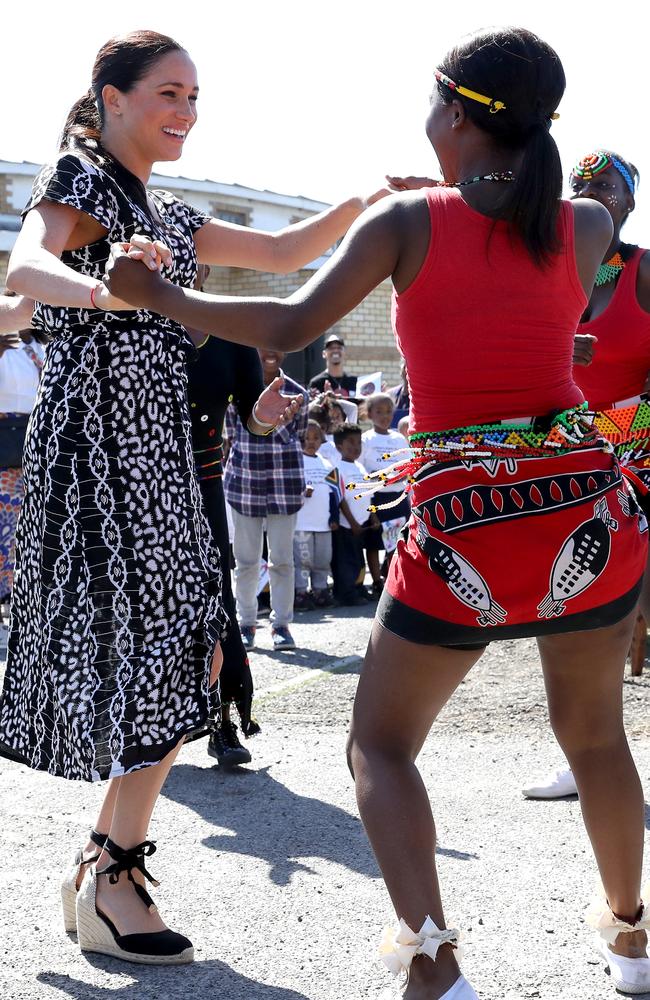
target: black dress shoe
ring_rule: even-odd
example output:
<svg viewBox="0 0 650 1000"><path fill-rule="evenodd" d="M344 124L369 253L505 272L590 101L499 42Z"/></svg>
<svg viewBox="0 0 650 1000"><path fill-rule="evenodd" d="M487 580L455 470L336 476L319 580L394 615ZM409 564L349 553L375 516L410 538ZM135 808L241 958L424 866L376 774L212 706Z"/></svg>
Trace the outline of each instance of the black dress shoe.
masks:
<svg viewBox="0 0 650 1000"><path fill-rule="evenodd" d="M242 764L251 763L251 753L240 743L237 733L237 727L233 722L228 720L215 727L211 733L208 744L208 754L217 759L219 766L228 769Z"/></svg>

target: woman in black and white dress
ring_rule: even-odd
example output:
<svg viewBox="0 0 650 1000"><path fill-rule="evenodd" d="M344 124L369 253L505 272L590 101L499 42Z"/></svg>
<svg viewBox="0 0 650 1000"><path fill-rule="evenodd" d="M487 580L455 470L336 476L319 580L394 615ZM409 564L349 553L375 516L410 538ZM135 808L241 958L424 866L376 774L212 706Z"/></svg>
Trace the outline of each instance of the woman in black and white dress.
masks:
<svg viewBox="0 0 650 1000"><path fill-rule="evenodd" d="M83 780L112 779L92 835L62 886L66 927L78 927L81 949L115 955L130 961L165 964L191 961L192 942L166 928L144 887L144 858L154 849L145 838L153 806L184 736L204 724L220 661L219 639L227 625L220 598L222 571L203 513L193 462L186 388L186 357L193 350L182 326L145 310L135 311L110 296L100 281L112 242L127 241L137 232L165 244L166 274L174 284L192 288L199 259L205 263L291 272L318 256L346 230L366 205L359 197L278 233L265 233L216 221L165 192L145 189L154 161L176 160L196 119L197 82L195 66L178 42L154 32L135 32L109 41L96 56L91 89L70 111L58 159L37 177L10 265L9 287L37 300L32 324L52 336L25 449L25 501L17 538L17 567L5 684L0 707L0 753L52 774ZM286 398L275 392L254 409L248 427L260 433L293 414Z"/></svg>

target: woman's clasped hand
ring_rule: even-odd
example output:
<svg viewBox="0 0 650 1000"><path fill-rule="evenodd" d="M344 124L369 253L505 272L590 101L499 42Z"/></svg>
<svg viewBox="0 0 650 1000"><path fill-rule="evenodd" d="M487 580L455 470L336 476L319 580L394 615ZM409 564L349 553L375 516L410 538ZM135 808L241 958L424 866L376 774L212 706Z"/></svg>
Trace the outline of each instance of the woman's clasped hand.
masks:
<svg viewBox="0 0 650 1000"><path fill-rule="evenodd" d="M170 249L159 241L152 241L142 235L135 235L129 243L113 243L111 249L111 253L106 265L103 281L112 295L138 308L155 308L155 297L165 283L164 268L170 266L172 258ZM146 266L137 266L138 262Z"/></svg>

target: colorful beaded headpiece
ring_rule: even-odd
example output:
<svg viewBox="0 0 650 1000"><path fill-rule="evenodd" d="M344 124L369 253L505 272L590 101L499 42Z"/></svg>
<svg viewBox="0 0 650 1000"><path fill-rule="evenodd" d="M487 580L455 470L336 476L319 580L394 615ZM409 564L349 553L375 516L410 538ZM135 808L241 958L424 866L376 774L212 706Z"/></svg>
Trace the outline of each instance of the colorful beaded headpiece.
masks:
<svg viewBox="0 0 650 1000"><path fill-rule="evenodd" d="M627 165L618 157L605 151L599 150L582 158L572 170L572 175L589 182L597 175L610 167L614 167L622 177L631 194L635 196L635 181Z"/></svg>
<svg viewBox="0 0 650 1000"><path fill-rule="evenodd" d="M434 74L436 80L451 90L463 96L481 103L487 105L491 114L495 114L501 110L506 110L507 106L502 101L491 98L469 89L463 86L459 85L446 75L437 69ZM556 120L560 117L559 113L555 112L548 116L548 121Z"/></svg>

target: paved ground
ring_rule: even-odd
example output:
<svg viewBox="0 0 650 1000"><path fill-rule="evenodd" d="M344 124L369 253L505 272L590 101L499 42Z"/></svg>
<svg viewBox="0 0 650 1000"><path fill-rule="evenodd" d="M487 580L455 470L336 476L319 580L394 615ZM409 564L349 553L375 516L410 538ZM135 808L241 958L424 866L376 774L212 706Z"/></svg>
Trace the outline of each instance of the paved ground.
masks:
<svg viewBox="0 0 650 1000"><path fill-rule="evenodd" d="M235 1000L379 1000L389 982L373 958L381 927L392 914L359 821L344 760L345 739L362 651L370 628L370 612L301 616L294 633L301 647L294 653L270 655L270 628L259 631L261 650L253 656L263 734L250 743L255 765L234 775L219 772L199 742L185 749L167 784L150 832L160 847L151 868L163 883L155 895L166 918L194 940L198 958L192 967L164 971L124 965L100 957L82 958L73 940L63 934L58 906L58 877L84 834L100 794L99 788L63 782L0 760L0 999L5 1000L178 1000L189 997ZM548 731L542 686L533 642L494 645L445 710L421 757L421 765L435 805L440 837L439 862L449 916L465 930L468 946L464 966L482 1000L600 1000L613 994L580 916L595 884L595 874L576 799L545 804L525 801L519 791L522 781L561 761ZM645 787L650 789L649 664L643 677L625 681L625 699L629 730Z"/></svg>

